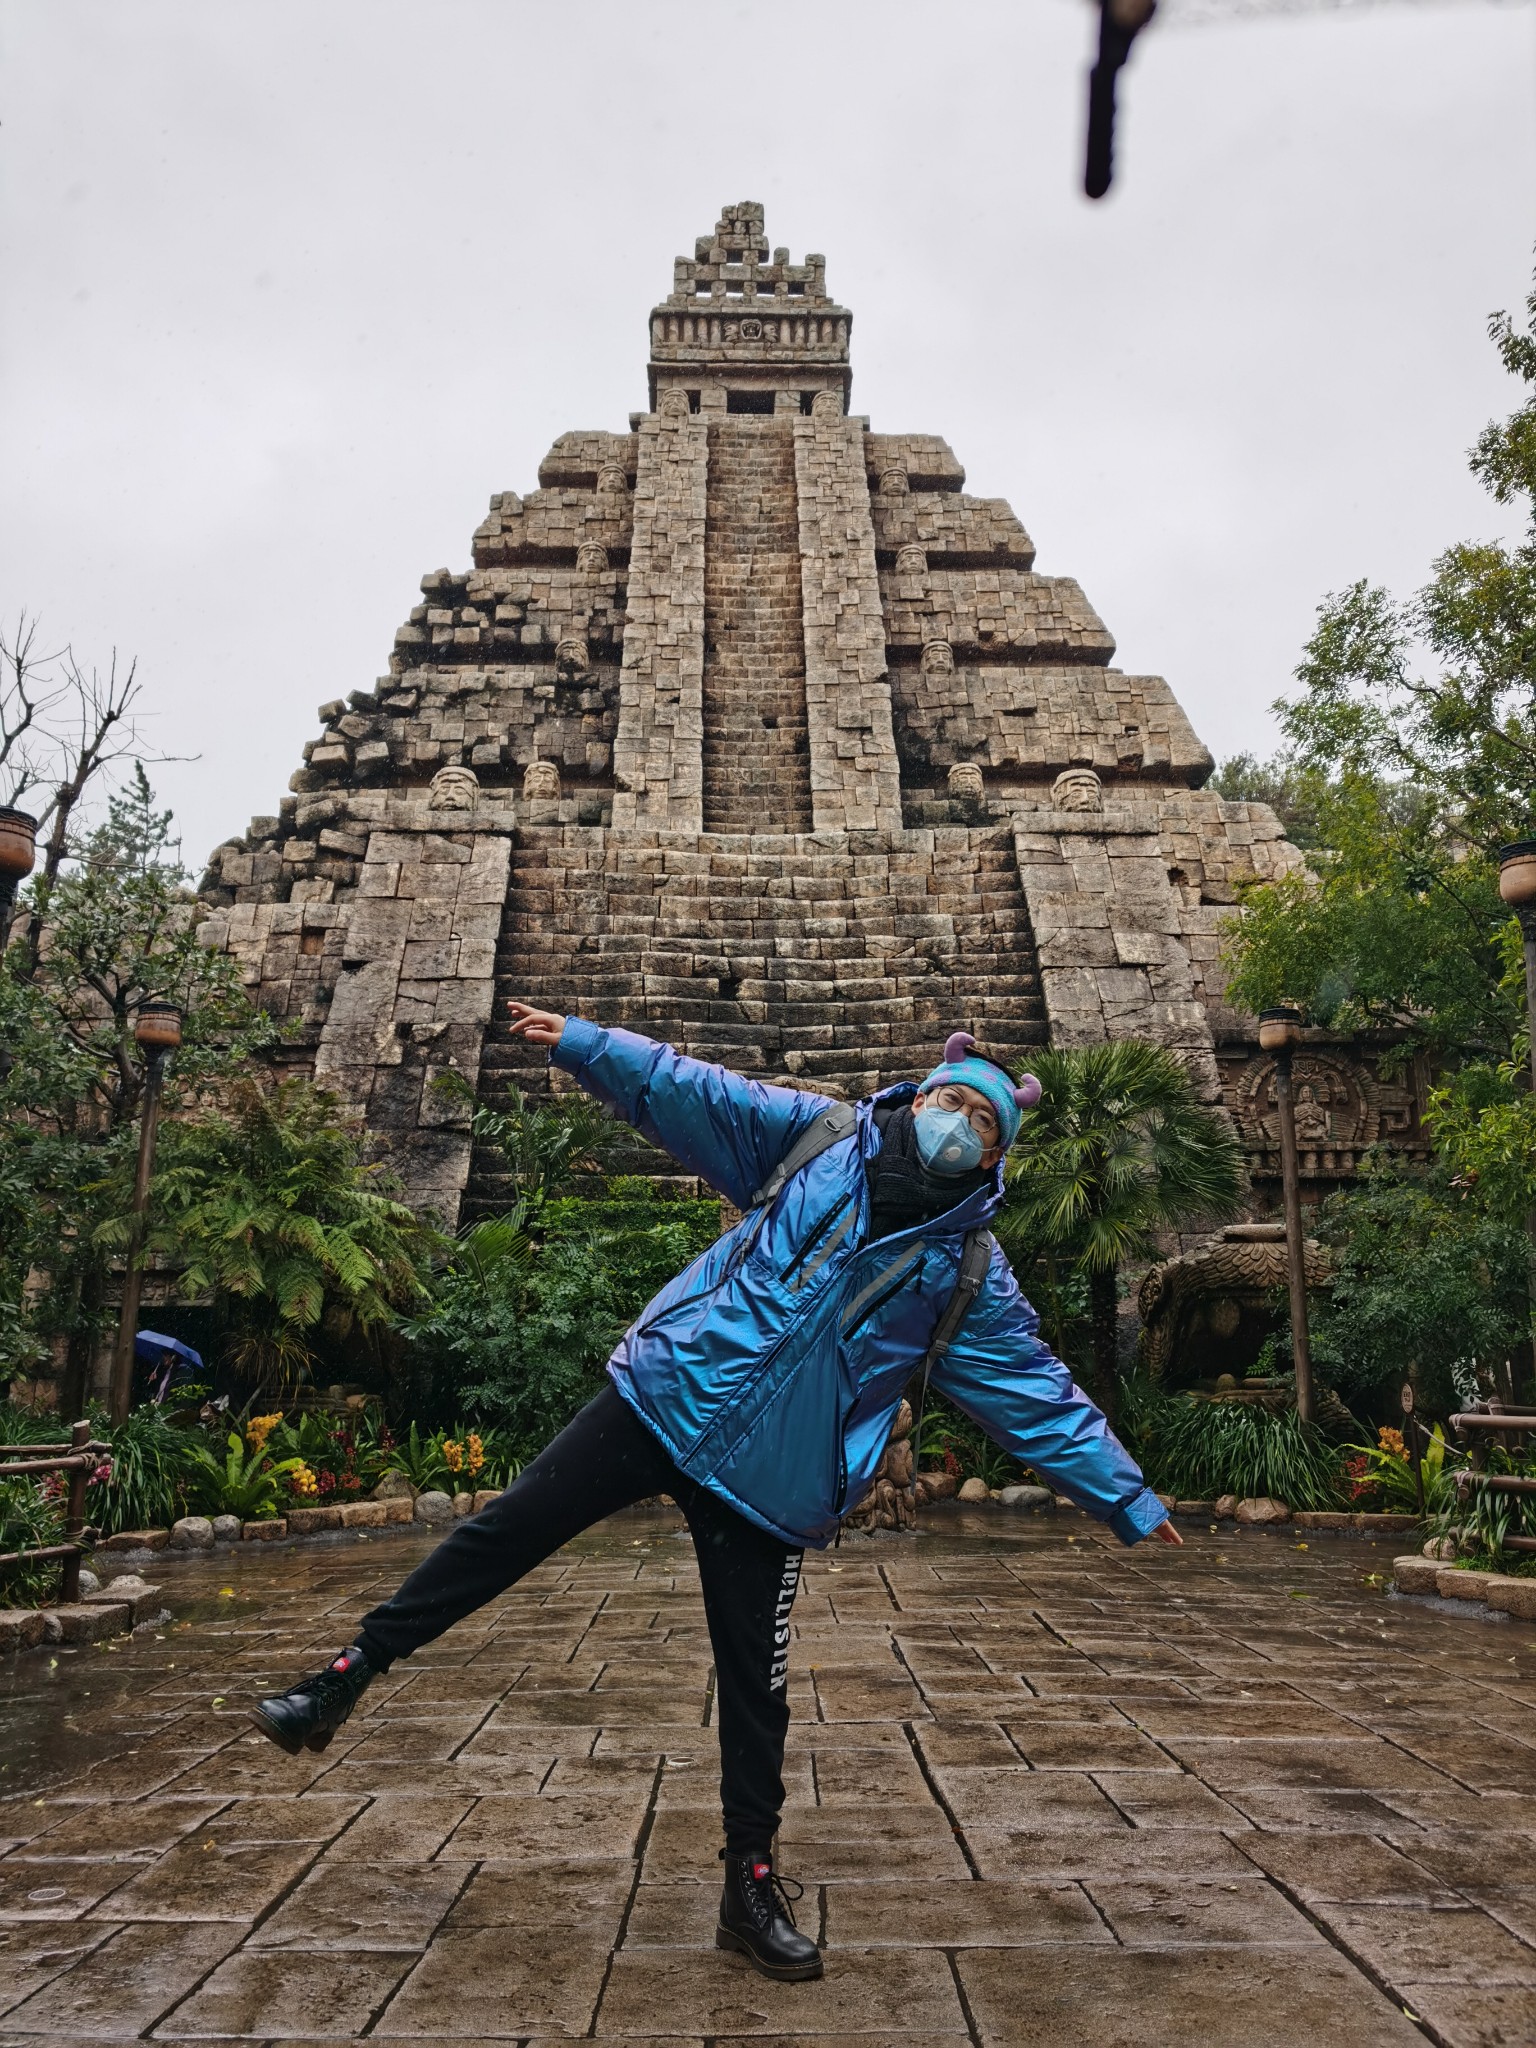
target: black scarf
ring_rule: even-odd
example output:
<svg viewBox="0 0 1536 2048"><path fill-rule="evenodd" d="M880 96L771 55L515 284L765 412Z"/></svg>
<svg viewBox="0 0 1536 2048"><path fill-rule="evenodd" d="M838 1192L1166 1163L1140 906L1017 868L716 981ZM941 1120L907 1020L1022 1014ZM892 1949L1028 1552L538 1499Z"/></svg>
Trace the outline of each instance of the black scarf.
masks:
<svg viewBox="0 0 1536 2048"><path fill-rule="evenodd" d="M994 1169L981 1168L959 1175L937 1175L924 1168L915 1142L915 1116L910 1104L882 1104L874 1110L874 1122L882 1138L881 1148L865 1167L870 1195L869 1242L909 1228L956 1207L976 1190L991 1186Z"/></svg>

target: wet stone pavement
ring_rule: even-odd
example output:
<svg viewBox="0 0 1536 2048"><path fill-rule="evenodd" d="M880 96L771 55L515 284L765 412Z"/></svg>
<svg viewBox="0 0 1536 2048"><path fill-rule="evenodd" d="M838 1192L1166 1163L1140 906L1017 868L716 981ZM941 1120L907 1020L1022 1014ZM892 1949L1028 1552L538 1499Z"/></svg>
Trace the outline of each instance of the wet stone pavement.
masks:
<svg viewBox="0 0 1536 2048"><path fill-rule="evenodd" d="M1391 1545L1228 1530L1128 1553L1075 1514L1015 1521L983 1512L810 1558L797 1607L782 1868L806 1887L800 1916L827 1948L821 1983L775 1986L713 1948L718 1836L710 1658L689 1544L670 1519L619 1516L373 1688L325 1755L290 1760L247 1728L242 1703L312 1668L350 1638L350 1625L427 1547L412 1531L170 1562L157 1571L178 1619L117 1647L23 1654L0 1677L0 2041L12 2041L646 2041L675 2048L713 2043L1135 2044L1508 2044L1536 2042L1536 1628L1470 1620L1387 1598Z"/></svg>

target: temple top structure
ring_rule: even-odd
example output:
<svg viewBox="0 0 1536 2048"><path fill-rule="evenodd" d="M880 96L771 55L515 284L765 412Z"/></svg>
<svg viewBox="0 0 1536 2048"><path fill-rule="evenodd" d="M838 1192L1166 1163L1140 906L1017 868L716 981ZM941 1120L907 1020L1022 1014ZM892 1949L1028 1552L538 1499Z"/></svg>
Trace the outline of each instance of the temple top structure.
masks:
<svg viewBox="0 0 1536 2048"><path fill-rule="evenodd" d="M682 389L692 413L811 414L818 392L833 392L843 413L852 379L848 353L852 314L826 296L824 255L809 253L802 264L792 264L788 248L768 249L761 204L745 202L725 207L712 236L698 238L693 258L676 258L672 294L651 311L649 385L651 410L660 410L663 391Z"/></svg>
<svg viewBox="0 0 1536 2048"><path fill-rule="evenodd" d="M827 296L824 258L769 249L760 205L727 205L649 316L650 410L561 434L524 490L497 489L461 564L427 574L376 685L328 695L285 797L214 853L202 887L205 941L233 953L254 1001L289 1027L282 1052L355 1108L417 1204L451 1226L516 1200L504 1159L475 1138L465 1092L437 1086L448 1073L497 1106L508 1082L538 1094L550 1085L544 1055L511 1033L509 998L636 1029L709 1061L850 1097L929 1071L935 1047L959 1024L1024 1064L1033 1048L1141 1035L1169 1045L1243 1129L1256 1181L1275 1176L1271 1066L1223 995L1222 932L1245 886L1300 867L1273 812L1205 788L1213 763L1164 678L1117 668L1113 636L1073 577L1037 570L1033 540L1008 502L967 492L964 466L939 433L849 413L849 311ZM1412 1121L1402 1090L1347 1062L1313 1063L1308 1082L1328 1124L1311 1172L1321 1185L1346 1175L1358 1150Z"/></svg>

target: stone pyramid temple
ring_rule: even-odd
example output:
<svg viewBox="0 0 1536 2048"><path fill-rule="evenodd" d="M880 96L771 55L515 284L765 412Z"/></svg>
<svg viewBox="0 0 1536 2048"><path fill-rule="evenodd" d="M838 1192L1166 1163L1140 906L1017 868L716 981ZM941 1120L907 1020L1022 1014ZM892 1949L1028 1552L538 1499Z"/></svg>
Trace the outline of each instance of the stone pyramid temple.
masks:
<svg viewBox="0 0 1536 2048"><path fill-rule="evenodd" d="M1225 1096L1261 1183L1278 1172L1268 1068L1250 1020L1222 1004L1219 928L1245 878L1280 874L1300 860L1271 810L1203 789L1213 764L1163 679L1118 670L1111 635L1073 579L1036 573L1032 540L1007 502L967 495L964 469L938 434L878 431L850 410L852 314L828 295L825 258L769 249L760 205L738 204L674 268L672 289L649 316L648 406L627 429L563 434L540 467L536 491L500 491L473 537L471 567L428 574L378 684L327 703L279 809L215 851L204 885L207 941L238 956L253 1000L298 1027L283 1055L344 1095L380 1137L413 1200L452 1225L505 1199L496 1161L475 1151L463 1097L433 1085L450 1068L492 1102L508 1080L545 1088L545 1059L506 1036L505 997L635 1027L699 1055L849 1097L924 1071L947 1032L963 1024L1002 1052L1139 1034L1176 1046L1212 1099ZM1407 1103L1346 1057L1318 1066L1315 1170L1348 1171L1359 1148L1407 1117Z"/></svg>

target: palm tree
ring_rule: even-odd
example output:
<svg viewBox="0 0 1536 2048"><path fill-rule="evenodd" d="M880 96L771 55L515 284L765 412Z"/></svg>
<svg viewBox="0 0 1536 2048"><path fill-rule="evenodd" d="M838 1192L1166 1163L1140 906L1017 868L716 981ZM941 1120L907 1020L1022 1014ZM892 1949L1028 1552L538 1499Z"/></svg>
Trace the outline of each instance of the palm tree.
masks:
<svg viewBox="0 0 1536 2048"><path fill-rule="evenodd" d="M1047 1050L1031 1060L1043 1088L1039 1105L1026 1112L1006 1169L1006 1202L997 1232L1006 1249L1027 1259L1071 1260L1087 1275L1097 1399L1113 1420L1115 1399L1117 1272L1124 1261L1154 1255L1156 1234L1175 1227L1229 1219L1239 1207L1246 1183L1239 1144L1226 1118L1197 1098L1187 1070L1168 1049L1143 1040L1122 1040L1100 1045Z"/></svg>

